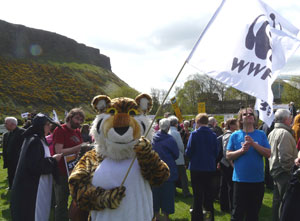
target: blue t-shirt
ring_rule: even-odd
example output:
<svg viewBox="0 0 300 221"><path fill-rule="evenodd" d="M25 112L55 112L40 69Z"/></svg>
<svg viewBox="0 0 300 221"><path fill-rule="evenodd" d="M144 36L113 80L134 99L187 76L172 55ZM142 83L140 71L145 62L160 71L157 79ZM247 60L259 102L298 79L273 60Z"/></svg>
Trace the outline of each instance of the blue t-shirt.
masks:
<svg viewBox="0 0 300 221"><path fill-rule="evenodd" d="M238 182L242 182L255 183L264 181L264 165L263 156L258 153L255 148L251 146L248 151L235 160L234 161L234 170L232 180ZM229 141L227 145L227 150L231 151L235 151L241 149L244 138L246 135L245 131L240 130L233 133L230 137ZM264 132L259 130L255 130L247 134L251 137L251 138L260 145L266 148L270 148L270 145L266 136Z"/></svg>

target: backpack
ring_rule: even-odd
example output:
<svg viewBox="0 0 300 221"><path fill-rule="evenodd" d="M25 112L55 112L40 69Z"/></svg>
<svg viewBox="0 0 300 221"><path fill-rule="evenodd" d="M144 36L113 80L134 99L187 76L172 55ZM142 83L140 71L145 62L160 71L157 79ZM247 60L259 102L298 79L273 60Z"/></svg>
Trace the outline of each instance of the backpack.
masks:
<svg viewBox="0 0 300 221"><path fill-rule="evenodd" d="M223 136L224 134L221 135L217 137L217 142L218 154L216 162L218 162L216 163L220 162L223 157Z"/></svg>
<svg viewBox="0 0 300 221"><path fill-rule="evenodd" d="M281 214L280 221L298 221L300 216L300 200L299 202L300 196L300 168L294 165L292 177L290 181L290 185L286 193L285 193L281 209Z"/></svg>

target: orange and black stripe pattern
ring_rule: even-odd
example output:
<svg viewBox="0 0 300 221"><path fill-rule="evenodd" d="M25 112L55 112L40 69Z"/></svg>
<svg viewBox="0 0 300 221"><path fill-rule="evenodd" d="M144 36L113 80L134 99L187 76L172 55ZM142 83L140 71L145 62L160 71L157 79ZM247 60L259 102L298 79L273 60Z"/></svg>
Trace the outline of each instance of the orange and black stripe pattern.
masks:
<svg viewBox="0 0 300 221"><path fill-rule="evenodd" d="M125 187L117 187L112 189L106 190L100 187L96 187L92 185L92 181L93 175L98 165L104 160L100 157L98 157L95 150L91 150L84 155L77 164L73 170L69 178L69 187L71 196L75 200L77 205L82 209L87 211L94 210L102 210L106 208L114 209L119 206L122 198L125 197Z"/></svg>
<svg viewBox="0 0 300 221"><path fill-rule="evenodd" d="M168 167L166 163L160 159L158 154L153 150L152 151L152 146L149 140L143 137L141 137L137 145L135 145L134 150L136 153L137 159L141 169L142 176L153 186L158 186L160 185L169 178L170 174L169 168Z"/></svg>

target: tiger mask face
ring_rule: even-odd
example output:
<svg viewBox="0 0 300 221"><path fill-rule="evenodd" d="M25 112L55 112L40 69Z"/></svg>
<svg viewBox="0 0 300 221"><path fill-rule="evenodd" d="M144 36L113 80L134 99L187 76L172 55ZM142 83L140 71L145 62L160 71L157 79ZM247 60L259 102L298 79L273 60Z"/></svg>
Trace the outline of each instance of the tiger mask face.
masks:
<svg viewBox="0 0 300 221"><path fill-rule="evenodd" d="M146 133L150 125L150 122L146 115L152 108L152 98L146 94L141 94L134 99L123 97L111 99L105 95L99 95L95 97L92 102L92 106L99 113L96 117L92 125L91 134L94 138L96 143L96 150L100 155L116 160L121 160L134 157L135 154L133 150L134 145L135 145L140 137ZM152 135L152 130L146 138L151 139Z"/></svg>

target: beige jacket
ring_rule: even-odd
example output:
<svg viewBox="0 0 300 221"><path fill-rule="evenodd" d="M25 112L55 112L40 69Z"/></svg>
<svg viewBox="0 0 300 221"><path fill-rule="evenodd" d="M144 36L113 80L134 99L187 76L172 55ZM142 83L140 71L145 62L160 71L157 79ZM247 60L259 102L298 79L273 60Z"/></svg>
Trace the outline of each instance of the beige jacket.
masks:
<svg viewBox="0 0 300 221"><path fill-rule="evenodd" d="M275 123L274 129L272 131L268 136L269 142L271 146L271 155L269 159L270 167L270 173L272 177L275 177L284 172L289 173L290 173L292 169L294 164L294 160L297 158L297 154L298 152L296 148L296 143L293 134L292 129L286 125L282 123Z"/></svg>

